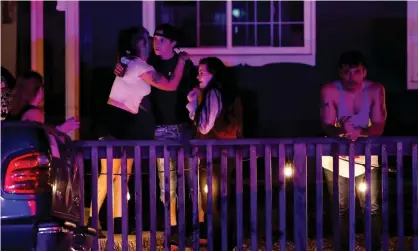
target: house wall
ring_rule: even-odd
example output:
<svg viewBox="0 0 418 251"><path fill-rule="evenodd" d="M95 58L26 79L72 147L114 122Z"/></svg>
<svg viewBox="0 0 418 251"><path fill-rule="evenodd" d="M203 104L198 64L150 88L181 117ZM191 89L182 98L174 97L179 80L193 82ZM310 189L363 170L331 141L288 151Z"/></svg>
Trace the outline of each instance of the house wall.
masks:
<svg viewBox="0 0 418 251"><path fill-rule="evenodd" d="M1 28L1 65L7 69L8 69L10 73L14 76L16 76L16 57L17 45L16 47L17 39L17 14L16 5L9 5L10 16L12 21L11 23L3 23L2 21ZM3 1L1 4L3 9L5 7Z"/></svg>
<svg viewBox="0 0 418 251"><path fill-rule="evenodd" d="M234 67L245 102L245 132L247 137L285 137L321 135L318 106L319 90L322 84L337 78L337 63L340 53L349 49L358 49L364 52L369 62L369 78L383 83L387 91L388 120L385 135L417 135L418 121L418 91L406 91L406 2L338 2L318 1L316 6L317 18L317 55L315 67L298 64L272 64L259 67L252 67L243 65ZM81 74L81 112L83 128L81 134L81 138L92 138L99 117L108 95L114 76L112 72L116 57L116 43L118 31L129 26L141 24L141 2L110 2L80 1L80 48ZM64 41L51 35L45 42L57 46L63 46ZM64 62L57 54L48 58L57 67ZM66 86L57 77L54 85ZM51 15L46 17L45 23L53 21ZM45 72L49 69L46 63ZM52 106L60 106L57 102ZM62 93L66 88L61 88Z"/></svg>

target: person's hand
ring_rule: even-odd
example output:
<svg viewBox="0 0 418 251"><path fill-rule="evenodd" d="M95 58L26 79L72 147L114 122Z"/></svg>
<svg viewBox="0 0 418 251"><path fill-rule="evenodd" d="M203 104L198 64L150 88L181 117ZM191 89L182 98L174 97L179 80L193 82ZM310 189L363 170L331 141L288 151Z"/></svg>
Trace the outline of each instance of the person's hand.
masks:
<svg viewBox="0 0 418 251"><path fill-rule="evenodd" d="M67 119L64 123L57 127L58 130L64 133L69 133L76 130L80 127L80 123L76 117L72 117L72 118Z"/></svg>
<svg viewBox="0 0 418 251"><path fill-rule="evenodd" d="M114 74L119 77L123 77L125 73L125 69L126 70L122 65L121 63L117 63L114 69Z"/></svg>
<svg viewBox="0 0 418 251"><path fill-rule="evenodd" d="M187 98L189 102L197 100L200 93L200 89L199 88L195 88L191 91L190 91L187 97Z"/></svg>
<svg viewBox="0 0 418 251"><path fill-rule="evenodd" d="M179 57L185 61L189 59L190 59L190 55L186 52L183 51L179 52Z"/></svg>
<svg viewBox="0 0 418 251"><path fill-rule="evenodd" d="M354 127L352 130L353 131L349 134L347 136L348 139L354 142L355 141L359 138L361 133L361 129L359 128Z"/></svg>
<svg viewBox="0 0 418 251"><path fill-rule="evenodd" d="M344 128L345 132L349 134L350 133L353 131L354 127L353 128L351 121L350 123L351 116L345 116L341 117L338 121L338 124Z"/></svg>
<svg viewBox="0 0 418 251"><path fill-rule="evenodd" d="M340 125L342 125L345 131L346 138L352 141L355 141L360 137L361 129L354 126L350 120L351 120L351 116L344 116L346 117L342 117L339 121Z"/></svg>

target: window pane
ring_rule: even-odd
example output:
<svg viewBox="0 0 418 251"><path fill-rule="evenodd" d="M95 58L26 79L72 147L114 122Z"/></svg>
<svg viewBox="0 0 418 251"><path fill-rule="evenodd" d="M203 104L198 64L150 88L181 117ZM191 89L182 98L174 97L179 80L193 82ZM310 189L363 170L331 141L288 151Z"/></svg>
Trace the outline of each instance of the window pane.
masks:
<svg viewBox="0 0 418 251"><path fill-rule="evenodd" d="M304 1L270 1L232 1L232 36L233 46L254 46L295 47L304 46Z"/></svg>
<svg viewBox="0 0 418 251"><path fill-rule="evenodd" d="M304 25L298 24L290 24L288 25L281 25L280 30L278 26L277 28L281 32L277 34L280 40L282 48L283 47L303 47L304 45Z"/></svg>
<svg viewBox="0 0 418 251"><path fill-rule="evenodd" d="M184 37L179 43L179 47L196 47L197 43L196 21L197 19L196 11L197 11L196 1L184 1L180 2L162 1L155 1L156 26L163 23L169 23L175 26L181 30ZM149 33L153 34L154 30Z"/></svg>
<svg viewBox="0 0 418 251"><path fill-rule="evenodd" d="M223 1L213 1L208 2L204 1L200 1L202 2L199 2L200 16L200 22L201 24L226 25L226 3Z"/></svg>
<svg viewBox="0 0 418 251"><path fill-rule="evenodd" d="M254 1L233 1L232 4L232 21L233 23L248 22L254 22Z"/></svg>
<svg viewBox="0 0 418 251"><path fill-rule="evenodd" d="M273 35L274 33L274 25L270 25L262 24L263 25L258 25L256 26L257 30L257 45L255 46L274 46L274 40L275 36Z"/></svg>
<svg viewBox="0 0 418 251"><path fill-rule="evenodd" d="M257 1L256 4L256 10L257 16L256 18L257 22L273 22L275 21L274 17L275 7L274 9L274 4L277 4L277 2L271 1Z"/></svg>
<svg viewBox="0 0 418 251"><path fill-rule="evenodd" d="M203 23L200 27L200 46L205 47L211 47L209 46L218 47L225 47L227 39L226 38L226 26L224 25L203 25Z"/></svg>
<svg viewBox="0 0 418 251"><path fill-rule="evenodd" d="M303 22L304 20L304 1L282 1L279 3L280 7L280 21L283 22Z"/></svg>
<svg viewBox="0 0 418 251"><path fill-rule="evenodd" d="M199 2L200 16L199 37L198 46L218 46L225 47L227 39L226 38L226 4L224 1L204 2Z"/></svg>
<svg viewBox="0 0 418 251"><path fill-rule="evenodd" d="M216 46L226 46L226 2L200 2L197 5L197 1L155 1L156 26L162 23L169 23L174 25L181 30L185 38L179 43L180 47Z"/></svg>
<svg viewBox="0 0 418 251"><path fill-rule="evenodd" d="M253 46L255 45L254 38L254 25L233 25L232 36L233 46Z"/></svg>

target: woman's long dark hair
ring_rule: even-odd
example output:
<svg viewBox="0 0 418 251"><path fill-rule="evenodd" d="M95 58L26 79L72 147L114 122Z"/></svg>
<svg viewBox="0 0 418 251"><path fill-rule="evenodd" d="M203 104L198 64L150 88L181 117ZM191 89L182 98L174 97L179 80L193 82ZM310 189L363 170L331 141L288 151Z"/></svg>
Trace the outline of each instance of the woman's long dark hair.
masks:
<svg viewBox="0 0 418 251"><path fill-rule="evenodd" d="M21 111L33 101L37 94L39 90L43 85L43 80L42 76L38 73L33 71L31 71L24 74L17 79L16 85L12 93L12 101L10 110L10 114L14 116L18 115Z"/></svg>
<svg viewBox="0 0 418 251"><path fill-rule="evenodd" d="M206 65L208 72L214 75L202 92L202 99L199 105L196 110L194 120L195 124L200 126L202 118L204 118L206 122L209 119L210 107L207 107L207 99L210 98L208 94L213 90L218 91L218 103L222 104L223 109L227 109L234 102L237 95L237 89L235 84L235 80L232 76L231 72L219 58L215 57L208 57L200 60L199 65ZM228 124L228 118L229 114L224 112L223 114L223 118ZM219 109L219 113L221 112Z"/></svg>
<svg viewBox="0 0 418 251"><path fill-rule="evenodd" d="M128 29L122 30L119 32L118 41L118 51L119 57L128 56L136 57L138 54L138 42L142 40L146 42L147 44L149 43L148 39L149 35L148 31L143 27L141 26L137 26Z"/></svg>

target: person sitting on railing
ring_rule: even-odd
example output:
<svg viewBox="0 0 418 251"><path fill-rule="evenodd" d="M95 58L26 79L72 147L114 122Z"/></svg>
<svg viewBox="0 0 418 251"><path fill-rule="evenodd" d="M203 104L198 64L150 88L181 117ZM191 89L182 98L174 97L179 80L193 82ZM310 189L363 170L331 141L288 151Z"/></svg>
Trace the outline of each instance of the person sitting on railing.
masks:
<svg viewBox="0 0 418 251"><path fill-rule="evenodd" d="M44 124L45 122L45 116L42 107L44 100L43 77L39 73L32 71L24 74L17 79L16 85L12 91L10 111L6 117L5 121L29 121L38 122ZM70 133L75 130L78 129L80 124L76 118L69 118L62 124L56 127L56 129L64 133Z"/></svg>
<svg viewBox="0 0 418 251"><path fill-rule="evenodd" d="M326 135L332 137L344 137L352 141L356 141L359 137L380 136L383 132L386 119L385 88L380 84L369 81L365 79L367 75L367 66L364 58L360 51L349 51L342 54L339 63L339 69L342 80L334 81L323 86L321 90L321 117ZM341 242L344 251L348 249L348 230L349 226L348 219L349 194L348 191L349 165L347 156L340 156L339 163L339 212L341 219ZM372 234L373 250L380 250L381 238L380 210L378 199L380 193L378 179L378 156L371 156L371 163L372 167L371 176L371 194ZM355 161L355 179L356 187L364 180L365 164L365 156L356 156ZM324 156L322 164L325 169L325 175L329 188L330 193L334 192L332 179L333 161L332 157ZM363 208L365 203L365 195L359 194L360 201Z"/></svg>
<svg viewBox="0 0 418 251"><path fill-rule="evenodd" d="M235 83L227 72L227 68L219 58L213 57L208 57L200 60L198 70L198 75L199 87L194 89L189 93L188 98L189 103L186 106L189 112L189 117L194 123L197 129L197 138L202 139L236 139L242 136L242 104ZM218 160L213 160L213 171L220 177L220 164ZM206 233L206 228L203 223L200 228L201 238L205 239ZM214 200L213 209L219 212L218 204L217 200ZM205 175L200 174L201 186L205 183L207 179L202 179ZM215 221L220 221L220 214L213 214L219 217ZM219 188L219 184L212 187Z"/></svg>
<svg viewBox="0 0 418 251"><path fill-rule="evenodd" d="M109 96L106 117L101 128L100 139L104 139L109 138L123 140L152 140L154 137L155 121L148 95L151 93L151 86L166 91L174 91L178 86L183 74L185 62L189 57L187 53L180 53L179 58L173 73L170 78L167 78L155 70L152 66L147 63L147 59L150 51L149 44L149 33L143 26L122 31L119 37L119 54L121 58L118 65L123 68L123 74L117 74ZM121 191L121 159L113 159L114 201L114 233L120 234L122 231L121 210L122 212ZM98 210L100 210L107 192L106 179L106 175L100 175L98 179ZM106 159L101 159L101 174L107 174ZM129 177L132 170L133 159L127 159L127 172ZM89 225L92 225L92 208L90 208ZM99 237L105 237L101 233Z"/></svg>

